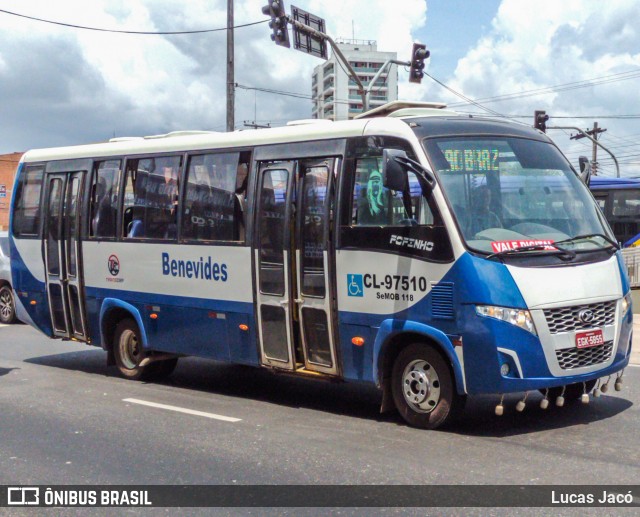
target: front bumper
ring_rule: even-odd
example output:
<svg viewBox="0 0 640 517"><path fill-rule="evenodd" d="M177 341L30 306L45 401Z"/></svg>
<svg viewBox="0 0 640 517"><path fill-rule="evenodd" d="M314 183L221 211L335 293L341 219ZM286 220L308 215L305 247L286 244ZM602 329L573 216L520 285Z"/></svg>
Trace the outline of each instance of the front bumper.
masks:
<svg viewBox="0 0 640 517"><path fill-rule="evenodd" d="M583 328L558 327L548 321L543 309L531 310L538 336L504 322L476 316L471 305L466 308L467 331L464 336L463 357L467 392L471 394L495 394L528 391L584 382L615 374L625 368L629 363L632 340L633 317L630 311L623 315L621 300L615 300L612 313L601 327L606 344L578 350L575 345L575 334ZM501 366L506 363L509 367L507 374L501 373Z"/></svg>

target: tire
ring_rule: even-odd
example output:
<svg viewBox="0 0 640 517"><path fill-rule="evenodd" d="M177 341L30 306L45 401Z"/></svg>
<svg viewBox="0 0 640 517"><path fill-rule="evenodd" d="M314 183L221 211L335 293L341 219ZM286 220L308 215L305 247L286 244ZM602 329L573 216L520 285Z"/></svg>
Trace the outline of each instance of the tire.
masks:
<svg viewBox="0 0 640 517"><path fill-rule="evenodd" d="M134 380L146 380L153 371L153 363L141 368L139 364L146 355L142 347L142 342L137 324L132 319L124 319L118 325L115 332L113 344L113 350L116 366L123 377Z"/></svg>
<svg viewBox="0 0 640 517"><path fill-rule="evenodd" d="M13 295L12 290L7 284L0 289L0 323L5 324L13 324L16 320L15 304Z"/></svg>
<svg viewBox="0 0 640 517"><path fill-rule="evenodd" d="M585 391L585 388L582 383L576 383L565 386L564 396L566 401L577 401ZM548 399L553 400L562 394L562 387L555 387L553 388L549 388L548 393ZM595 386L596 380L586 381L586 393L590 393ZM545 393L545 389L538 390L544 395Z"/></svg>
<svg viewBox="0 0 640 517"><path fill-rule="evenodd" d="M402 350L394 362L392 373L392 393L396 408L407 423L412 426L424 429L435 429L451 419L463 407L464 397L457 396L450 367L439 352L431 346L420 343L414 343Z"/></svg>

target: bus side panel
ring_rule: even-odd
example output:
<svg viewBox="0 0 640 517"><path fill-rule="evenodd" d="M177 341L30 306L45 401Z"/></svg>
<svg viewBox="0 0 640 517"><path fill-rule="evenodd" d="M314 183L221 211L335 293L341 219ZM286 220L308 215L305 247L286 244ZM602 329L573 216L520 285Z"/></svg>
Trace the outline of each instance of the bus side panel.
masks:
<svg viewBox="0 0 640 517"><path fill-rule="evenodd" d="M376 329L371 326L362 324L361 320L356 323L351 323L350 313L339 313L339 333L341 340L340 346L343 375L345 379L367 382L374 382L375 378L373 369L374 365L373 354L373 344L376 338ZM357 347L353 343L354 338L362 338L365 343Z"/></svg>
<svg viewBox="0 0 640 517"><path fill-rule="evenodd" d="M19 239L11 238L10 242L11 266L13 286L16 293L16 306L20 320L30 324L48 336L52 336L51 320L44 278L44 264L42 258L42 245L40 239Z"/></svg>
<svg viewBox="0 0 640 517"><path fill-rule="evenodd" d="M84 242L87 313L91 322L97 321L104 299L110 298L130 304L139 314L148 340L147 347L153 350L256 365L260 363L257 351L249 248L237 246L196 246L135 242Z"/></svg>
<svg viewBox="0 0 640 517"><path fill-rule="evenodd" d="M433 297L431 293L433 286L438 284L452 268L452 263L445 264L432 262L379 251L353 250L337 250L336 255L336 265L337 293L344 378L348 379L375 382L380 360L379 354L386 352L385 345L389 338L402 333L422 334L426 340L434 340L434 333L438 334L441 347L453 348L445 334L456 332L455 319L437 319L432 316ZM351 342L353 337L364 337L364 344L358 347ZM462 365L454 367L460 378L455 381L462 387ZM450 356L452 362L459 363L455 353L451 354L443 350L444 356Z"/></svg>

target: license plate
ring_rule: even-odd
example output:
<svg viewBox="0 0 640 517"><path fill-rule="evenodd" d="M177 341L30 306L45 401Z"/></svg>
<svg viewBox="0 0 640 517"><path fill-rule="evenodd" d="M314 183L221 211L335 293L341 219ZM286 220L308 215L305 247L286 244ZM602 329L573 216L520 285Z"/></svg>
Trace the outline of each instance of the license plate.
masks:
<svg viewBox="0 0 640 517"><path fill-rule="evenodd" d="M591 331L581 332L576 333L575 337L576 341L576 347L580 349L585 348L603 345L604 343L604 338L602 330L599 329Z"/></svg>

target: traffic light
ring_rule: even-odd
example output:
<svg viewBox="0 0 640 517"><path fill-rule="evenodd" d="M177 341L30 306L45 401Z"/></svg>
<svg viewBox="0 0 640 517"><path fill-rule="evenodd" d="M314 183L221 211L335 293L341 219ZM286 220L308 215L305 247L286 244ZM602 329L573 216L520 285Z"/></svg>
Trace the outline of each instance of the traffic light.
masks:
<svg viewBox="0 0 640 517"><path fill-rule="evenodd" d="M424 60L430 56L430 51L426 49L426 45L418 43L414 43L411 57L409 82L420 83L424 75L423 68L424 70Z"/></svg>
<svg viewBox="0 0 640 517"><path fill-rule="evenodd" d="M271 39L278 45L290 47L290 43L287 25L287 21L284 4L284 0L270 0L269 4L262 7L263 14L271 16L271 21L269 22L269 26L272 30Z"/></svg>
<svg viewBox="0 0 640 517"><path fill-rule="evenodd" d="M549 115L546 114L546 111L542 110L536 110L534 113L534 127L542 132L546 132L546 123L549 119Z"/></svg>

